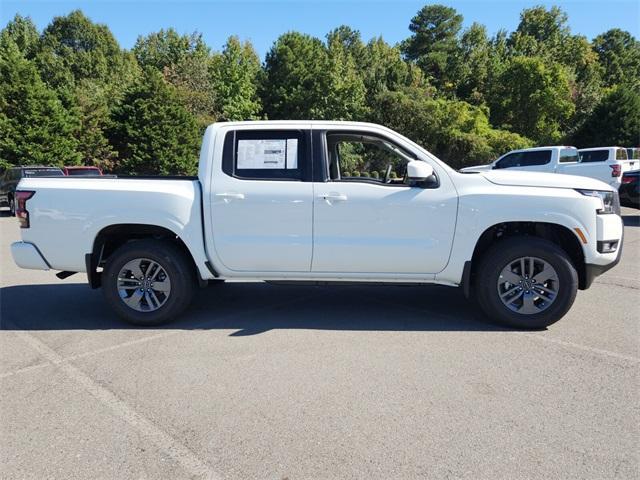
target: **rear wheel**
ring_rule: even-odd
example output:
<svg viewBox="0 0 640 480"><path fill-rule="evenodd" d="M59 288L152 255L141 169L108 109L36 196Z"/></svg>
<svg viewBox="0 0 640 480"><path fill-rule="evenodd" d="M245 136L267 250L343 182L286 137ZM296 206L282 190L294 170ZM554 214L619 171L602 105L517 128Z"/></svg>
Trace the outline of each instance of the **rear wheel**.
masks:
<svg viewBox="0 0 640 480"><path fill-rule="evenodd" d="M180 249L171 243L155 240L140 240L126 243L109 257L103 273L102 284L104 295L116 313L126 321L139 325L157 325L173 320L188 307L192 299L196 286L195 272L189 259Z"/></svg>
<svg viewBox="0 0 640 480"><path fill-rule="evenodd" d="M15 216L15 201L13 197L9 197L9 212L10 216Z"/></svg>
<svg viewBox="0 0 640 480"><path fill-rule="evenodd" d="M566 253L555 244L543 239L532 237L512 237L497 243L483 256L476 274L476 297L480 306L486 315L493 321L518 328L539 329L553 324L565 315L574 302L578 287L578 278L576 270Z"/></svg>

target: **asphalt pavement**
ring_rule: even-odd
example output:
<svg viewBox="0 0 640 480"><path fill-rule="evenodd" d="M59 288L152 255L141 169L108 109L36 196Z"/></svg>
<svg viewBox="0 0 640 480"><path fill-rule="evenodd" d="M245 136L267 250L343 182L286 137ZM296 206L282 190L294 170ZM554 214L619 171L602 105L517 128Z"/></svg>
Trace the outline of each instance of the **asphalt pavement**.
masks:
<svg viewBox="0 0 640 480"><path fill-rule="evenodd" d="M640 477L640 211L624 207L625 242L621 264L598 279L590 290L580 292L568 316L540 333L516 331L489 325L457 289L440 287L336 286L277 286L261 283L223 283L200 291L192 308L180 321L161 328L133 328L114 317L99 291L89 290L83 274L60 281L50 272L20 270L13 264L8 245L20 237L14 218L0 217L0 479L189 479L387 479L391 478L486 479L631 479Z"/></svg>

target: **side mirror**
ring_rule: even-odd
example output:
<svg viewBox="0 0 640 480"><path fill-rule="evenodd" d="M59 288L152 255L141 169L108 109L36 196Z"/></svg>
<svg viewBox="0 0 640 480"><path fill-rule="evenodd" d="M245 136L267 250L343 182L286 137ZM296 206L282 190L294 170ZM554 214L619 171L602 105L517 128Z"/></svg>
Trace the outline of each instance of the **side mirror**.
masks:
<svg viewBox="0 0 640 480"><path fill-rule="evenodd" d="M427 163L422 161L410 161L407 165L407 173L408 181L413 182L422 182L426 180L434 174L433 168Z"/></svg>

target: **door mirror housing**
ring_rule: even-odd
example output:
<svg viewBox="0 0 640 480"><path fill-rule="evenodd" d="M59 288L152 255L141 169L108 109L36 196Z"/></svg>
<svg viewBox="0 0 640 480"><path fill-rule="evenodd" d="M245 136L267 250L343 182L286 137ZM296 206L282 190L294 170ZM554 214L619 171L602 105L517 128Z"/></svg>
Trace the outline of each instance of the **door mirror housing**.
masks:
<svg viewBox="0 0 640 480"><path fill-rule="evenodd" d="M421 161L413 160L415 161L410 161L407 165L407 177L409 182L417 183L426 181L430 177L434 174L434 170L428 163Z"/></svg>

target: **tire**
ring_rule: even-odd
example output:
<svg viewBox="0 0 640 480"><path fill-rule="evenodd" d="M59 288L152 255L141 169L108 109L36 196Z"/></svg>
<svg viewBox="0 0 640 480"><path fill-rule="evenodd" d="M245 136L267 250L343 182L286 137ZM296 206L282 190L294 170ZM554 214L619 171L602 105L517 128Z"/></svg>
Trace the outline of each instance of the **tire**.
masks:
<svg viewBox="0 0 640 480"><path fill-rule="evenodd" d="M102 276L102 287L105 298L117 315L128 322L136 325L147 326L159 325L176 319L190 304L197 286L196 275L192 262L183 251L168 241L145 239L127 243L115 251L107 260ZM144 281L134 275L136 271L139 276L142 271ZM154 264L159 266L154 268Z"/></svg>
<svg viewBox="0 0 640 480"><path fill-rule="evenodd" d="M571 307L576 297L578 286L578 276L575 268L567 254L554 243L540 238L520 236L505 239L494 244L482 257L475 275L475 289L477 302L490 321L521 329L543 329L561 319ZM527 274L532 271L531 277Z"/></svg>
<svg viewBox="0 0 640 480"><path fill-rule="evenodd" d="M9 215L13 217L15 216L15 201L13 197L9 197Z"/></svg>

